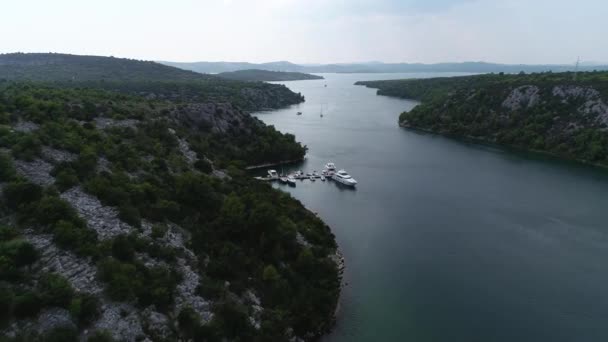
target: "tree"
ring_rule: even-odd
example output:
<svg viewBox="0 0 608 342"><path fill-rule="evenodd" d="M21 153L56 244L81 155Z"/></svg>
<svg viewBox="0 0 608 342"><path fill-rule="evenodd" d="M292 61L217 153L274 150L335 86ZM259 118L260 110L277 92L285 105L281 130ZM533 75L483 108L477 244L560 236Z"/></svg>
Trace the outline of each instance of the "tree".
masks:
<svg viewBox="0 0 608 342"><path fill-rule="evenodd" d="M87 340L87 342L113 342L115 341L112 336L108 331L102 330L96 330Z"/></svg>
<svg viewBox="0 0 608 342"><path fill-rule="evenodd" d="M69 283L65 278L57 274L51 273L47 273L40 278L38 285L38 290L41 294L42 300L46 305L53 306L57 306L67 308L71 301L74 292Z"/></svg>
<svg viewBox="0 0 608 342"><path fill-rule="evenodd" d="M191 307L187 306L182 309L179 314L177 319L179 324L179 331L187 338L191 338L193 335L196 329L200 324L200 317Z"/></svg>
<svg viewBox="0 0 608 342"><path fill-rule="evenodd" d="M44 342L78 342L78 332L74 329L70 327L57 327L49 332L44 338Z"/></svg>
<svg viewBox="0 0 608 342"><path fill-rule="evenodd" d="M39 253L33 245L29 242L21 241L16 250L15 257L15 263L17 267L25 266L29 266L35 262L39 257Z"/></svg>
<svg viewBox="0 0 608 342"><path fill-rule="evenodd" d="M0 320L6 319L10 317L13 304L15 297L13 291L8 287L0 284Z"/></svg>
<svg viewBox="0 0 608 342"><path fill-rule="evenodd" d="M273 265L269 265L264 268L263 273L263 277L262 277L264 281L269 283L273 283L280 279L280 276L276 269Z"/></svg>
<svg viewBox="0 0 608 342"><path fill-rule="evenodd" d="M100 303L99 299L95 296L90 294L82 294L72 300L69 307L69 310L71 314L76 320L79 326L82 327L86 326L92 323L100 314Z"/></svg>
<svg viewBox="0 0 608 342"><path fill-rule="evenodd" d="M5 182L12 181L16 176L16 171L13 165L12 161L9 156L8 156L4 153L0 153L0 182Z"/></svg>
<svg viewBox="0 0 608 342"><path fill-rule="evenodd" d="M18 318L25 318L32 317L38 314L42 306L42 304L39 296L32 292L27 292L22 294L15 297L14 308L14 315Z"/></svg>
<svg viewBox="0 0 608 342"><path fill-rule="evenodd" d="M112 243L112 255L116 258L122 261L130 261L133 259L135 252L134 244L131 237L124 235L120 235L115 237Z"/></svg>
<svg viewBox="0 0 608 342"><path fill-rule="evenodd" d="M18 209L20 206L29 204L37 201L41 198L42 194L42 188L35 184L24 181L13 181L4 187L4 195L7 201L8 207L12 209Z"/></svg>

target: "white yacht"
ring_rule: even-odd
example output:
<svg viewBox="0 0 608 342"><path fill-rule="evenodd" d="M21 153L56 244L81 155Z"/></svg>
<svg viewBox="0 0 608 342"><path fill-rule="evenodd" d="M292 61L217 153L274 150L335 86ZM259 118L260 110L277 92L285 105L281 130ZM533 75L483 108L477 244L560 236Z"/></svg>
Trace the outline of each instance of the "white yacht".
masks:
<svg viewBox="0 0 608 342"><path fill-rule="evenodd" d="M269 178L274 180L279 179L279 176L276 170L269 170L267 171Z"/></svg>
<svg viewBox="0 0 608 342"><path fill-rule="evenodd" d="M287 181L288 185L293 186L297 185L296 184L295 178L291 175L290 174L287 178Z"/></svg>
<svg viewBox="0 0 608 342"><path fill-rule="evenodd" d="M357 181L353 178L344 170L340 170L332 176L332 179L336 181L345 185L354 187L357 183Z"/></svg>
<svg viewBox="0 0 608 342"><path fill-rule="evenodd" d="M323 172L327 177L330 177L334 175L336 171L336 168L334 164L330 162L326 164L324 169Z"/></svg>

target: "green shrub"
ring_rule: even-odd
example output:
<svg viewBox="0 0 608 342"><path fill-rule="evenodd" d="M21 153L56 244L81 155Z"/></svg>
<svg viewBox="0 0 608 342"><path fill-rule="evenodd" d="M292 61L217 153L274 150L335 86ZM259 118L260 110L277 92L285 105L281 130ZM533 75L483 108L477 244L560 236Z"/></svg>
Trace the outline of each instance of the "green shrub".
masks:
<svg viewBox="0 0 608 342"><path fill-rule="evenodd" d="M14 292L9 287L4 285L0 285L0 320L4 320L10 318L13 305L15 298Z"/></svg>
<svg viewBox="0 0 608 342"><path fill-rule="evenodd" d="M156 224L152 226L151 237L154 239L159 239L163 238L166 234L168 230L168 227L165 225L160 224Z"/></svg>
<svg viewBox="0 0 608 342"><path fill-rule="evenodd" d="M19 181L14 181L6 185L3 190L4 195L7 201L8 207L12 209L17 209L22 206L38 201L42 196L43 191L42 187L32 183L25 181Z"/></svg>
<svg viewBox="0 0 608 342"><path fill-rule="evenodd" d="M113 239L112 244L112 255L116 258L122 261L129 261L133 260L135 252L134 241L130 236L124 235L119 235Z"/></svg>
<svg viewBox="0 0 608 342"><path fill-rule="evenodd" d="M78 331L72 328L68 327L57 327L52 330L43 337L43 342L79 342L78 335Z"/></svg>
<svg viewBox="0 0 608 342"><path fill-rule="evenodd" d="M95 296L90 294L82 294L74 298L73 298L69 306L69 310L72 316L76 321L81 328L87 326L93 322L99 317L100 313L100 303L99 299Z"/></svg>
<svg viewBox="0 0 608 342"><path fill-rule="evenodd" d="M57 306L67 308L69 305L74 294L74 292L68 281L63 277L57 274L51 273L47 273L41 277L38 283L38 290L41 296L43 303L48 306Z"/></svg>
<svg viewBox="0 0 608 342"><path fill-rule="evenodd" d="M138 209L133 206L128 204L124 204L119 207L119 218L125 222L135 227L141 227L141 217Z"/></svg>
<svg viewBox="0 0 608 342"><path fill-rule="evenodd" d="M7 241L13 239L19 235L18 231L13 227L8 226L0 225L0 241Z"/></svg>
<svg viewBox="0 0 608 342"><path fill-rule="evenodd" d="M62 248L72 250L81 255L96 255L97 251L97 235L94 230L84 227L80 227L69 221L59 220L53 227L53 239L55 243Z"/></svg>
<svg viewBox="0 0 608 342"><path fill-rule="evenodd" d="M20 138L14 146L13 144L12 150L13 156L16 158L28 161L32 161L38 156L40 155L42 146L40 142L36 137L31 134L27 134Z"/></svg>
<svg viewBox="0 0 608 342"><path fill-rule="evenodd" d="M16 318L27 318L36 316L41 309L42 305L41 299L36 293L30 292L25 292L25 293L15 296L14 307L13 311Z"/></svg>
<svg viewBox="0 0 608 342"><path fill-rule="evenodd" d="M87 342L113 342L115 341L112 336L108 331L102 330L98 330L93 333L87 340Z"/></svg>
<svg viewBox="0 0 608 342"><path fill-rule="evenodd" d="M79 181L76 172L71 168L67 168L58 172L55 176L55 184L60 191L64 191L69 189L78 184Z"/></svg>
<svg viewBox="0 0 608 342"><path fill-rule="evenodd" d="M11 159L9 156L4 153L0 153L0 182L6 182L14 180L17 174Z"/></svg>

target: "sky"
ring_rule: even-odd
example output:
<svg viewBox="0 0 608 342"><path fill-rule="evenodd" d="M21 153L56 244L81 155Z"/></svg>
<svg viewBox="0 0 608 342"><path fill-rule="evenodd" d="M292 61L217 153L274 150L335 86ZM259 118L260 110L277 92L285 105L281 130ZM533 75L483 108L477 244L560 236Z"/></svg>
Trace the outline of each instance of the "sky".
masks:
<svg viewBox="0 0 608 342"><path fill-rule="evenodd" d="M198 61L238 61L261 62L284 60L300 63L342 63L372 61L420 63L479 61L515 64L574 64L578 57L587 62L608 62L608 22L608 1L604 0L268 0L20 0L0 0L0 53L19 52L57 52L185 62Z"/></svg>

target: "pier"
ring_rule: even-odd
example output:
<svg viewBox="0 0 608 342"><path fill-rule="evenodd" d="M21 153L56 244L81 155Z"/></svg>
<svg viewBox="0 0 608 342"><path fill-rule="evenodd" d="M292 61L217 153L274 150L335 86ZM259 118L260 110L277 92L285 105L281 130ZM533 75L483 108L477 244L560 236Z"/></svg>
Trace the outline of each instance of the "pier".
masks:
<svg viewBox="0 0 608 342"><path fill-rule="evenodd" d="M309 177L312 177L316 179L320 179L322 175L319 174L315 175L301 175L291 174L288 176L292 176L294 179L299 180L306 180L311 178ZM261 177L263 176L257 176L259 177L254 177L255 179L263 181L280 181L280 178L278 178L267 176ZM331 176L327 175L323 175L327 180L331 180ZM289 175L284 175L285 178Z"/></svg>

